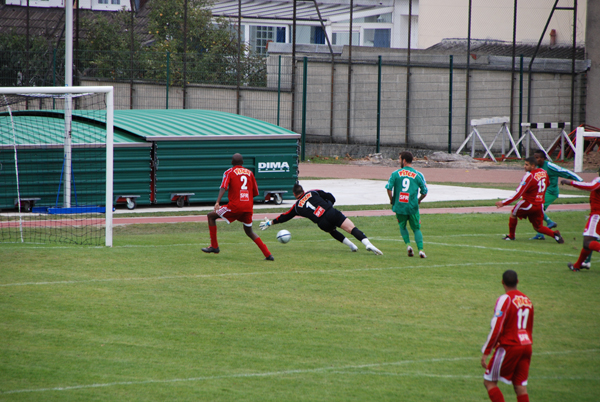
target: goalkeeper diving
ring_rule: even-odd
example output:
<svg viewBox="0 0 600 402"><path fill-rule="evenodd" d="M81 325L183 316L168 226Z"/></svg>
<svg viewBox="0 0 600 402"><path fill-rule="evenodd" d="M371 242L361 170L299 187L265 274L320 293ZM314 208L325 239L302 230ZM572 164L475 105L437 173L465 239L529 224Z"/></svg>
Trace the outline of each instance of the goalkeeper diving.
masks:
<svg viewBox="0 0 600 402"><path fill-rule="evenodd" d="M272 225L286 222L298 215L308 218L313 222L318 225L320 229L328 233L335 239L349 247L351 251L356 252L359 248L337 230L338 227L351 234L365 245L366 250L370 251L377 255L383 255L383 253L372 244L363 232L358 229L345 215L333 207L336 200L332 194L321 190L312 190L305 192L300 184L295 184L293 188L293 193L297 201L288 211L280 215L272 221L266 218L259 226L261 230L266 230Z"/></svg>

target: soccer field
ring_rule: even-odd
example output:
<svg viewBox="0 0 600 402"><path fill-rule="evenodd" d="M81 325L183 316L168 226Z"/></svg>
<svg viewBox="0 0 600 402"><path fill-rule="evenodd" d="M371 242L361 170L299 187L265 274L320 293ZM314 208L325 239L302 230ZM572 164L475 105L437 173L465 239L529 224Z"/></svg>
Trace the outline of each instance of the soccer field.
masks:
<svg viewBox="0 0 600 402"><path fill-rule="evenodd" d="M353 253L306 220L297 219L259 233L275 257L275 262L264 261L259 249L244 235L241 225L219 223L220 255L205 255L199 250L208 244L207 224L134 225L115 228L114 248L0 244L0 400L21 401L137 401L160 400L253 401L488 401L482 382L481 347L487 336L496 298L503 293L500 274L510 268L519 272L519 289L529 296L535 305L534 351L528 385L531 401L598 401L600 397L600 258L594 254L591 270L573 274L565 265L578 259L586 212L556 212L552 214L566 242L528 240L534 233L529 222L520 221L515 242L501 241L509 222L506 214L424 215L422 219L427 259L407 258L394 217L351 218L384 253L382 257L366 252L358 241L359 252ZM293 240L286 245L275 242L276 231L284 228L290 230ZM507 401L516 400L511 386L500 385Z"/></svg>

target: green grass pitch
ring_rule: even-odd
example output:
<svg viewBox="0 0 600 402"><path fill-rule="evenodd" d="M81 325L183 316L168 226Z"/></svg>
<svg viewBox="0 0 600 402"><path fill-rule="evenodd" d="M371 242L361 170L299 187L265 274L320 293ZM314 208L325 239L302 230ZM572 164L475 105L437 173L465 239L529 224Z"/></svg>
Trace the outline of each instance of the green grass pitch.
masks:
<svg viewBox="0 0 600 402"><path fill-rule="evenodd" d="M520 221L515 242L500 240L508 225L508 215L423 215L422 220L427 259L408 258L393 217L351 218L385 254L377 257L360 246L357 254L332 239L307 220L295 220L260 233L275 256L275 262L265 262L259 250L243 233L241 225L219 223L220 255L205 255L199 250L208 244L207 224L140 225L115 228L115 248L0 244L0 401L146 401L150 400L265 401L488 401L483 385L480 348L486 338L496 298L503 293L500 274L508 268L518 271L521 290L531 298L535 307L534 351L528 387L532 401L598 401L600 397L600 257L594 254L591 270L572 274L565 263L576 261L581 245L586 212L553 213L551 217L557 221L567 243L527 240L534 234L529 222ZM285 245L277 243L274 235L282 228L290 230L293 240ZM511 386L500 385L507 401L516 400Z"/></svg>

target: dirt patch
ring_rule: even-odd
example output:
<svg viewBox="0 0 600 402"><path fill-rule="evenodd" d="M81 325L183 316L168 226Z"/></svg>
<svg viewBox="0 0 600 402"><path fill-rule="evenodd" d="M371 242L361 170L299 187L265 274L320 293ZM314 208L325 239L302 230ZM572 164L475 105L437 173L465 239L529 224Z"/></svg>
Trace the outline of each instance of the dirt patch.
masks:
<svg viewBox="0 0 600 402"><path fill-rule="evenodd" d="M523 161L516 159L512 159L499 162L494 162L490 160L486 160L474 159L467 155L450 154L443 152L435 152L426 156L414 159L413 164L414 168L438 168L461 169L498 169L519 170L523 170ZM360 159L354 159L348 156L339 160L352 165L367 166L373 166L400 167L400 162L396 159L383 158L380 154L372 154ZM588 173L597 172L600 166L600 152L591 152L584 156L583 167L583 171ZM572 160L566 161L553 161L558 165L572 171L574 166Z"/></svg>

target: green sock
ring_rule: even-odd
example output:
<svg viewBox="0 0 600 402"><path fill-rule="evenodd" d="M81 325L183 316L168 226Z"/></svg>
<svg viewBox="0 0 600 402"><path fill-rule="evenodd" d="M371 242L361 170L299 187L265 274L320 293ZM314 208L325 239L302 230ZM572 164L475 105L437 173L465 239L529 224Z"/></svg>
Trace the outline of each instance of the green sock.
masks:
<svg viewBox="0 0 600 402"><path fill-rule="evenodd" d="M422 233L420 229L414 231L414 235L417 246L419 251L423 250L423 237Z"/></svg>
<svg viewBox="0 0 600 402"><path fill-rule="evenodd" d="M400 232L405 244L409 245L410 243L410 238L409 233L406 227L402 228L401 226L400 228Z"/></svg>
<svg viewBox="0 0 600 402"><path fill-rule="evenodd" d="M553 222L544 211L544 221L548 224L554 223Z"/></svg>
<svg viewBox="0 0 600 402"><path fill-rule="evenodd" d="M587 264L589 264L591 261L592 253L590 253L584 262Z"/></svg>

